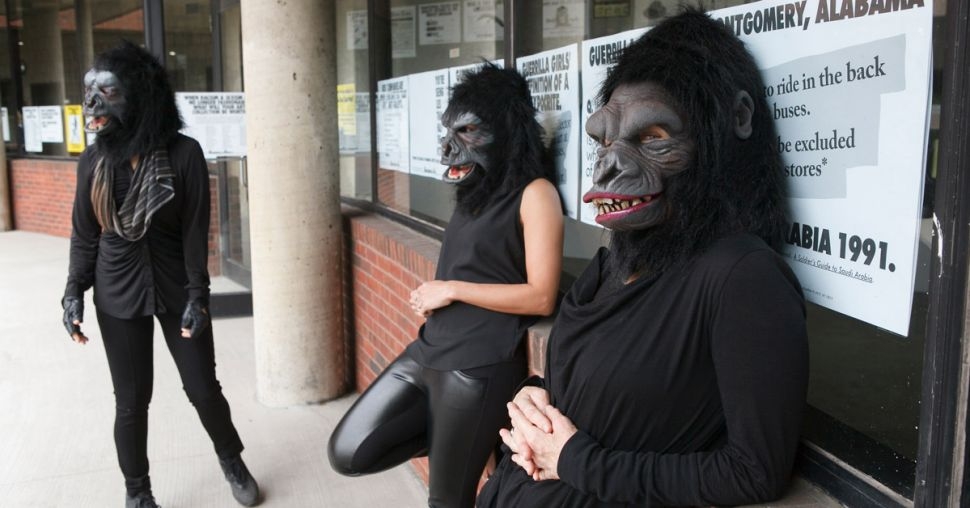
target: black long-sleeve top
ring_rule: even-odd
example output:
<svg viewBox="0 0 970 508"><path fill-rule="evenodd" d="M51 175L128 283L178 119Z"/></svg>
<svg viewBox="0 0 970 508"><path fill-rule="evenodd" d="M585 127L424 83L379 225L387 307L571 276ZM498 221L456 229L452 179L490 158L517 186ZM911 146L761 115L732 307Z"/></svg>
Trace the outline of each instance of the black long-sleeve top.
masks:
<svg viewBox="0 0 970 508"><path fill-rule="evenodd" d="M196 140L179 134L168 146L169 163L176 175L174 183L175 196L154 214L149 229L141 239L131 242L113 233L103 233L95 216L91 200L91 189L94 167L98 158L96 144L87 148L78 160L76 194L73 208L69 271L65 296L80 296L89 288L94 287L94 302L100 311L122 319L165 313L181 313L188 300L209 297L209 277L207 267L210 201L208 172L202 149ZM132 172L128 163L113 168L115 203L120 207L130 186Z"/></svg>
<svg viewBox="0 0 970 508"><path fill-rule="evenodd" d="M723 239L687 266L652 278L644 277L612 291L599 286L609 277L605 270L608 252L603 248L567 294L549 340L545 384L553 403L580 429L563 447L558 463L559 481L535 482L506 457L483 488L478 507L565 507L569 508L732 505L762 502L779 497L790 480L807 390L808 357L803 296L795 276L781 258L753 235L741 235Z"/></svg>

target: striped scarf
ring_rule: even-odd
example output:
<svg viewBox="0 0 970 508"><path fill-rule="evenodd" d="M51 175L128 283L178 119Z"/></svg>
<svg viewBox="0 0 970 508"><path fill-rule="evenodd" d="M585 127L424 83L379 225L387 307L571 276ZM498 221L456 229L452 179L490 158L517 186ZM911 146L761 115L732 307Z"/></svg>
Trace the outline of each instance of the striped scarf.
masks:
<svg viewBox="0 0 970 508"><path fill-rule="evenodd" d="M93 176L95 183L93 189L102 188L104 195L102 199L92 199L94 206L101 207L98 216L108 218L109 224L102 224L105 230L114 232L128 241L135 241L143 237L147 231L154 213L174 197L174 183L175 173L170 167L167 150L161 148L152 151L148 156L141 159L132 176L131 184L120 208L116 208L113 190L113 170L106 166L104 157L100 158L96 165Z"/></svg>

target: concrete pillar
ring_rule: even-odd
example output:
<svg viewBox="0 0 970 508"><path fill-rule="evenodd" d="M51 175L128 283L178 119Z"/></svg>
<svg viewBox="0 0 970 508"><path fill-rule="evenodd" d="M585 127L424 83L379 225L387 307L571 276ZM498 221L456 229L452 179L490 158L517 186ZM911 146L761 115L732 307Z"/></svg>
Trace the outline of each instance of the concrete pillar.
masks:
<svg viewBox="0 0 970 508"><path fill-rule="evenodd" d="M82 77L92 66L94 58L93 27L92 17L91 0L76 0L76 6L77 10L76 14L76 18L79 52L79 69Z"/></svg>
<svg viewBox="0 0 970 508"><path fill-rule="evenodd" d="M64 64L62 40L59 22L59 11L56 4L42 3L24 11L22 36L24 44L21 50L22 61L25 65L24 84L25 101L34 106L49 105L63 106L65 98Z"/></svg>
<svg viewBox="0 0 970 508"><path fill-rule="evenodd" d="M33 3L31 7L23 12L23 28L21 35L24 43L21 49L21 58L25 68L23 83L23 89L25 105L36 106L64 106L66 98L62 32L59 23L59 2L42 1ZM43 155L67 155L66 144L44 143Z"/></svg>
<svg viewBox="0 0 970 508"><path fill-rule="evenodd" d="M252 274L257 390L258 399L264 404L276 407L319 402L336 397L345 392L347 365L342 330L342 225L339 205L338 148L335 69L334 8L330 2L267 2L260 0L242 0L243 53L251 223Z"/></svg>

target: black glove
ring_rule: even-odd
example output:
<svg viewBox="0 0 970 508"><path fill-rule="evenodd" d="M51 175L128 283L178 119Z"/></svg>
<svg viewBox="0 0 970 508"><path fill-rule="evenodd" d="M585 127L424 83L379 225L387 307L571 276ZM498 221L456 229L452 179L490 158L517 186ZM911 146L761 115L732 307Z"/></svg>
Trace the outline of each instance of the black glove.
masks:
<svg viewBox="0 0 970 508"><path fill-rule="evenodd" d="M83 323L84 303L82 298L74 296L64 296L61 302L64 310L63 317L63 323L69 335L73 338L74 333L83 335L78 324L75 324L75 321Z"/></svg>
<svg viewBox="0 0 970 508"><path fill-rule="evenodd" d="M182 333L183 337L194 338L208 327L211 321L205 301L197 298L188 302L182 315L181 323Z"/></svg>

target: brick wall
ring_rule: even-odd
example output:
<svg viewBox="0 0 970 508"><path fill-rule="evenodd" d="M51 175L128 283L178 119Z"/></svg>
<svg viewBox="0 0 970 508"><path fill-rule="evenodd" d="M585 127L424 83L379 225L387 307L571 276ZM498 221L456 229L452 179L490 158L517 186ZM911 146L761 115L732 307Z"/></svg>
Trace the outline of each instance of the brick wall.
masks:
<svg viewBox="0 0 970 508"><path fill-rule="evenodd" d="M9 161L12 196L12 210L14 229L41 233L68 238L71 232L71 216L76 184L76 169L77 161L73 159L34 159L13 159ZM208 264L210 276L221 275L219 247L220 243L218 195L219 187L217 177L210 175L210 194L212 202L208 240L209 250Z"/></svg>
<svg viewBox="0 0 970 508"><path fill-rule="evenodd" d="M14 229L50 234L56 236L69 237L71 229L70 219L76 180L76 161L66 160L16 159L10 161L10 175L13 198L12 203L14 223Z"/></svg>

